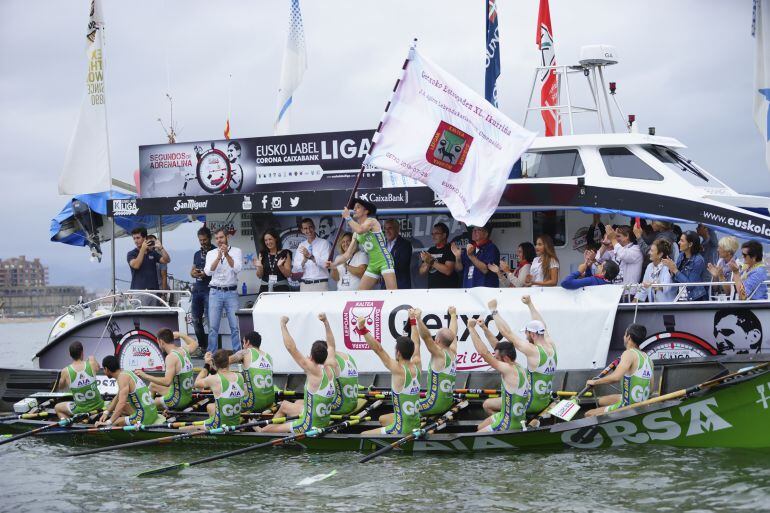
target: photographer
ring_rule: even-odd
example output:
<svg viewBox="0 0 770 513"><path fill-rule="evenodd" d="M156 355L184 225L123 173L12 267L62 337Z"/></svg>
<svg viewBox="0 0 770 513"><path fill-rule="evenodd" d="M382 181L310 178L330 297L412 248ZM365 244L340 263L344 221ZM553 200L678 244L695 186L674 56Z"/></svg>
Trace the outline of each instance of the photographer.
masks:
<svg viewBox="0 0 770 513"><path fill-rule="evenodd" d="M196 337L199 342L199 347L196 349L195 356L203 356L201 345L207 338L204 327L204 318L208 311L209 286L211 279L204 271L207 253L212 249L211 240L211 234L210 229L204 226L198 230L197 234L200 245L200 250L194 253L193 264L190 274L195 280L192 291L192 299L191 310L192 320Z"/></svg>
<svg viewBox="0 0 770 513"><path fill-rule="evenodd" d="M146 228L140 227L131 231L136 248L128 252L127 259L131 272L131 290L159 290L158 275L158 264L166 264L170 262L170 256L158 241L148 240ZM139 298L144 306L153 306L157 305L156 300L148 296L143 295Z"/></svg>

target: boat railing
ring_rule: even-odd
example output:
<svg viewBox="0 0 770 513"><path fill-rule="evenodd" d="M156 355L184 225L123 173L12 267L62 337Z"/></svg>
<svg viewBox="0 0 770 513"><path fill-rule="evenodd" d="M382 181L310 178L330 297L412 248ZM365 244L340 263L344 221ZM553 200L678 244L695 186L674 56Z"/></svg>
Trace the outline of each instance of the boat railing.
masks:
<svg viewBox="0 0 770 513"><path fill-rule="evenodd" d="M715 302L721 302L737 300L736 296L735 285L734 281L709 281L707 282L692 282L682 283L678 282L666 283L653 283L648 287L644 287L643 283L629 284L624 284L623 297L626 302L633 302L638 290L644 288L656 289L673 288L675 287L679 289L676 296L671 303L678 302L687 301L686 293L687 287L695 287L700 286L708 288L709 292L707 301L689 301L694 303ZM745 300L750 301L759 288L757 286ZM725 292L723 286L730 286L730 293ZM770 280L766 280L763 282L766 286L770 286ZM665 303L660 301L652 301L656 303Z"/></svg>

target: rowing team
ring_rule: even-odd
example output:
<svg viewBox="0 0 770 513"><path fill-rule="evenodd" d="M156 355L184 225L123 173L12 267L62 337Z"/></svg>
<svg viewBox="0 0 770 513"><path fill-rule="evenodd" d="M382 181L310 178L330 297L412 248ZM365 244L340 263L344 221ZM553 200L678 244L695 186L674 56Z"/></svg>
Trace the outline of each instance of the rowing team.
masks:
<svg viewBox="0 0 770 513"><path fill-rule="evenodd" d="M241 413L269 411L275 401L272 357L261 349L261 336L253 331L243 338L244 349L232 355L224 350L206 354L204 367L193 382L193 368L189 354L197 348L197 341L186 335L163 329L156 336L165 356L165 376L154 376L138 371L123 370L114 356L106 356L102 363L106 375L117 380L118 392L98 421L97 425L158 424L166 421L157 409L180 410L192 404L194 388L211 390L215 402L206 405L210 416L203 425L184 428L196 430L239 425ZM489 302L492 317L503 339L499 341L486 323L471 319L467 323L476 350L486 362L501 375L500 397L487 399L482 406L489 416L478 427L479 431L521 430L528 414L543 414L551 403L553 378L557 368L556 346L531 298L525 295L521 300L530 310L531 319L520 331L526 339L517 336L498 312L496 299ZM357 319L357 330L391 373L393 413L379 417L383 427L363 432L367 434L407 434L420 427L421 416L441 415L452 407L456 379L457 337L457 313L455 307L449 307L450 327L439 329L434 338L423 321L420 309L409 309L410 336L397 337L394 359L389 355L367 329L365 317ZM334 336L326 314L317 316L324 326L326 340L313 341L309 355L302 355L288 329L289 318L284 316L280 321L283 343L290 355L306 374L303 401L281 401L274 418L297 418L293 422L269 424L261 431L302 433L312 428L324 428L330 424L332 415L347 415L363 407L359 396L358 369L352 356L337 350ZM651 359L637 347L647 334L643 325L631 324L624 337L626 348L615 371L600 379L587 381L588 386L623 381L623 394L600 397L598 407L585 415L596 415L648 399L653 371ZM61 418L105 407L95 379L99 367L93 356L84 362L82 344L75 342L69 347L73 363L61 371L58 388L72 391L73 402L57 404L56 410ZM425 397L421 399L420 375L422 367L421 340L429 354L429 377ZM526 368L516 362L516 350L526 355ZM244 370L240 373L229 370L232 363L241 363ZM481 328L494 353L481 340L477 328ZM182 340L181 348L174 343L177 338Z"/></svg>

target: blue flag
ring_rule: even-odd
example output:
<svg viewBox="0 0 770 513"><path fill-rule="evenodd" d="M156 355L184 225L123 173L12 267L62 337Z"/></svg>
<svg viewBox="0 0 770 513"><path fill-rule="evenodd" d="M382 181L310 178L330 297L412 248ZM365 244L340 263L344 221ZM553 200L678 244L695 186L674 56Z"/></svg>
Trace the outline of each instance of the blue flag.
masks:
<svg viewBox="0 0 770 513"><path fill-rule="evenodd" d="M498 106L497 95L497 79L500 73L499 38L496 0L487 0L486 17L486 48L485 99L491 103L496 107Z"/></svg>

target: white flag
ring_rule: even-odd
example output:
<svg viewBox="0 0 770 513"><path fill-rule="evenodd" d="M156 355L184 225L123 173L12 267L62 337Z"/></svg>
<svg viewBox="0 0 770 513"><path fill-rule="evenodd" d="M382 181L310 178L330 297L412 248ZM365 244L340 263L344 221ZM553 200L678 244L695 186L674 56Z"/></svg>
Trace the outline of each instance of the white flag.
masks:
<svg viewBox="0 0 770 513"><path fill-rule="evenodd" d="M514 164L532 143L536 135L520 127L478 94L413 49L403 77L394 94L380 131L375 137L376 141L366 163L378 169L388 170L411 177L429 186L446 204L454 218L470 225L485 225L495 210L506 185L506 181Z"/></svg>
<svg viewBox="0 0 770 513"><path fill-rule="evenodd" d="M767 108L770 104L770 65L767 61L770 57L770 34L765 34L765 30L770 30L770 7L767 0L754 0L753 34L756 42L756 51L754 93L754 104L753 109L755 122L765 142L766 148L766 165L770 168L770 119Z"/></svg>
<svg viewBox="0 0 770 513"><path fill-rule="evenodd" d="M276 119L274 126L274 135L285 135L290 133L290 110L293 100L293 94L300 84L307 66L305 40L301 14L299 0L291 0L290 24L286 47L283 59L280 85L278 93L278 99Z"/></svg>
<svg viewBox="0 0 770 513"><path fill-rule="evenodd" d="M86 34L86 55L88 65L84 83L85 90L78 122L67 152L64 167L59 178L59 194L79 194L105 191L111 189L105 99L102 35L104 26L100 0L92 0L88 28Z"/></svg>

